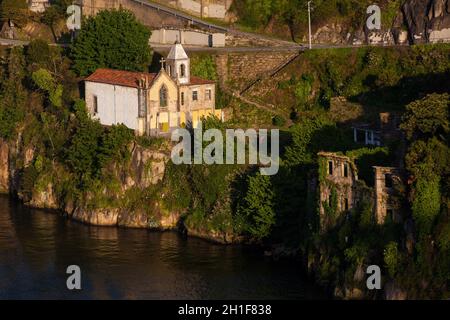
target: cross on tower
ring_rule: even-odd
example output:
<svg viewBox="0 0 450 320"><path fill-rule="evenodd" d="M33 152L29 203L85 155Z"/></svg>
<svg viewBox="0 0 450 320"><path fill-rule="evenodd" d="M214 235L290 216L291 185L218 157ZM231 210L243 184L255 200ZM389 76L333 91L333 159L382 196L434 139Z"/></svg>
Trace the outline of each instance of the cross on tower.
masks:
<svg viewBox="0 0 450 320"><path fill-rule="evenodd" d="M165 69L164 66L164 64L166 60L162 57L160 60L161 65L161 69Z"/></svg>

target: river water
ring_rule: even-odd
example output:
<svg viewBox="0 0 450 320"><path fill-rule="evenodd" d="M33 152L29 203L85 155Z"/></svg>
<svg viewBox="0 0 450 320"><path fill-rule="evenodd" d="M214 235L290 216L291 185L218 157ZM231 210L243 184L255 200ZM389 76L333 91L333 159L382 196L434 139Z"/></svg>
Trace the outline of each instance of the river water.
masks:
<svg viewBox="0 0 450 320"><path fill-rule="evenodd" d="M27 208L5 197L0 197L0 299L312 299L324 297L318 289L306 281L299 266L292 262L274 262L258 253L241 246L226 246L214 244L197 238L184 238L173 232L154 232L146 230L88 226L69 220L55 213ZM78 265L81 269L81 290L68 290L66 286L67 277L66 270L69 265Z"/></svg>

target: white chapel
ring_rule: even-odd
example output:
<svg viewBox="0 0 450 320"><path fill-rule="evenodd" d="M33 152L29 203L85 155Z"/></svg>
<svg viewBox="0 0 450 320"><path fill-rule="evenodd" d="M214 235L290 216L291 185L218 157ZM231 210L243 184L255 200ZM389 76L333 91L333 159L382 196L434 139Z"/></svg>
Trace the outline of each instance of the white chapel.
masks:
<svg viewBox="0 0 450 320"><path fill-rule="evenodd" d="M98 69L85 79L85 97L87 108L91 116L97 119L104 125L123 124L132 129L139 135L165 136L175 129L189 125L196 127L201 118L213 115L222 120L222 111L215 109L215 82L190 75L190 60L183 47L180 43L175 43L171 48L165 60L161 60L162 67L158 73L135 72L109 69Z"/></svg>

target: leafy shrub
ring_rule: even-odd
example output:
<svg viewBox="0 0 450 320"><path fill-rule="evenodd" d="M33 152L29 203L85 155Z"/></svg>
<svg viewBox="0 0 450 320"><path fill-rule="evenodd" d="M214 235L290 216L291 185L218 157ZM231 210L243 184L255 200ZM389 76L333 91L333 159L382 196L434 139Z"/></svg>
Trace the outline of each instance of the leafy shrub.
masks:
<svg viewBox="0 0 450 320"><path fill-rule="evenodd" d="M274 194L269 176L265 176L258 173L256 176L250 176L248 179L248 188L245 196L242 201L238 206L237 215L240 216L239 220L242 224L239 228L244 232L248 233L253 237L260 240L266 238L270 233L275 222L274 201L273 203Z"/></svg>
<svg viewBox="0 0 450 320"><path fill-rule="evenodd" d="M277 115L273 117L272 120L273 125L278 126L276 127L281 127L285 125L286 124L286 120L281 116L279 115Z"/></svg>
<svg viewBox="0 0 450 320"><path fill-rule="evenodd" d="M83 22L83 26L72 47L73 69L81 76L85 76L93 72L99 68L109 68L136 71L142 71L147 67L151 60L151 54L148 42L151 34L150 30L139 22L131 11L121 9L119 10L104 10L99 12L94 16L88 18Z"/></svg>
<svg viewBox="0 0 450 320"><path fill-rule="evenodd" d="M389 242L386 246L384 250L384 261L388 270L389 274L392 278L394 278L398 270L399 266L399 254L398 247L396 242Z"/></svg>

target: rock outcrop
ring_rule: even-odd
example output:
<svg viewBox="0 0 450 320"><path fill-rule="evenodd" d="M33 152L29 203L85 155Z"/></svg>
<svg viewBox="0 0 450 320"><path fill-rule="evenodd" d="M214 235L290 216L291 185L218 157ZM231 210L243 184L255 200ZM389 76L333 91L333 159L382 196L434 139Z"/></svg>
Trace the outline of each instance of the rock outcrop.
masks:
<svg viewBox="0 0 450 320"><path fill-rule="evenodd" d="M336 22L329 23L321 26L314 32L313 37L314 42L318 43L337 44L351 44L355 45L368 44L384 45L403 44L435 43L440 42L450 42L450 0L406 0L398 11L392 25L382 25L381 30L368 30L365 25L356 30L346 27L340 23ZM382 7L381 13L383 16L384 12Z"/></svg>
<svg viewBox="0 0 450 320"><path fill-rule="evenodd" d="M0 193L8 193L9 191L9 145L4 141L0 139Z"/></svg>
<svg viewBox="0 0 450 320"><path fill-rule="evenodd" d="M409 37L411 43L440 42L450 42L450 0L407 0L402 7L402 11L404 15L405 23L408 29Z"/></svg>
<svg viewBox="0 0 450 320"><path fill-rule="evenodd" d="M151 207L151 212L139 208L131 209L116 207L95 208L68 200L59 199L55 182L50 179L51 173L43 177L32 190L23 191L23 181L21 181L21 173L35 161L35 149L22 146L21 135L16 141L8 142L0 139L0 193L9 193L17 197L27 205L37 208L61 210L70 218L87 224L103 226L118 226L142 228L150 228L169 229L177 227L180 215L176 212L164 212L157 200ZM166 152L145 148L134 143L131 148L131 159L127 165L112 165L109 169L117 178L120 183L120 188L116 195L117 200L122 197L131 189L135 188L138 192L158 183L163 179L166 163L169 158ZM61 182L58 178L57 170L55 168L56 185ZM85 198L89 199L93 195L87 194Z"/></svg>

